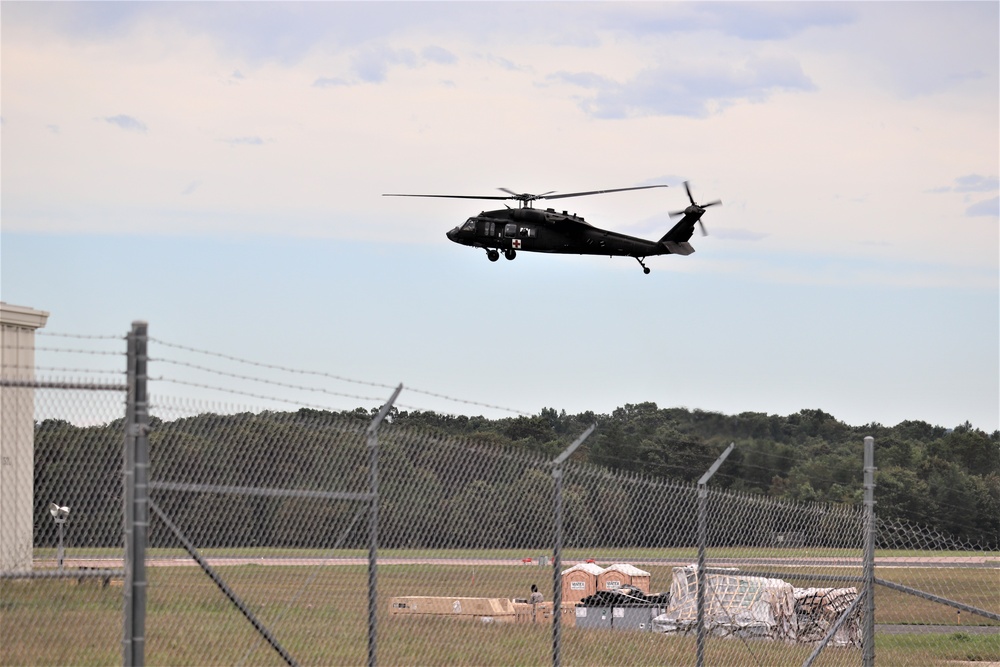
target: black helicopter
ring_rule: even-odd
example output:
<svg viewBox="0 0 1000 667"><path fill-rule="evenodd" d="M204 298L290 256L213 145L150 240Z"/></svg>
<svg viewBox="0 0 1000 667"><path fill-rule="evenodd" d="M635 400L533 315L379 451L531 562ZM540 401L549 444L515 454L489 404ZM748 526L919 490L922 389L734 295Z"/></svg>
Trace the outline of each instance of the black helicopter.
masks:
<svg viewBox="0 0 1000 667"><path fill-rule="evenodd" d="M416 194L383 194L395 197L427 197L488 200L518 200L518 209L508 208L484 212L447 232L447 238L456 243L485 249L489 261L498 261L501 249L507 260L515 259L517 251L590 255L633 256L648 275L650 270L643 261L646 257L666 254L689 255L695 251L689 242L696 224L700 225L703 236L707 233L701 220L706 208L722 203L718 200L697 205L685 180L684 185L691 205L681 211L671 212L671 216L683 216L661 239L652 241L598 228L585 221L583 217L550 208L543 210L533 208L533 202L616 192L666 187L668 185L653 185L561 194L552 191L541 194L520 193L504 188L498 188L508 196L483 196Z"/></svg>

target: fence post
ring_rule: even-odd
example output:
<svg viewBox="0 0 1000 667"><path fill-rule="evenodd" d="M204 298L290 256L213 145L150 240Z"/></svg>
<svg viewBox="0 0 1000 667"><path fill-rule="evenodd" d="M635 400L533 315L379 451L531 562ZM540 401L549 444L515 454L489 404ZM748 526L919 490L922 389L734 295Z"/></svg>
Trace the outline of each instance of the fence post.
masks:
<svg viewBox="0 0 1000 667"><path fill-rule="evenodd" d="M562 518L562 481L563 471L562 466L565 461L592 433L596 428L596 422L582 434L553 461L554 499L554 537L553 560L553 667L560 667L561 655L561 612L562 596L561 575L562 561L561 557L563 525Z"/></svg>
<svg viewBox="0 0 1000 667"><path fill-rule="evenodd" d="M377 566L379 483L378 476L378 442L377 431L402 389L402 383L395 390L389 400L384 404L370 424L366 432L369 455L370 489L369 522L369 572L368 593L369 597L368 614L368 666L375 667L377 663Z"/></svg>
<svg viewBox="0 0 1000 667"><path fill-rule="evenodd" d="M126 410L124 428L123 453L123 527L124 545L123 568L124 572L123 593L123 629L122 646L123 666L128 667L132 666L132 596L131 592L133 555L132 535L134 492L134 437L131 426L134 421L134 375L135 337L131 331L127 336L127 360L126 364L127 380Z"/></svg>
<svg viewBox="0 0 1000 667"><path fill-rule="evenodd" d="M707 483L716 472L735 447L735 443L731 443L699 480L697 484L698 488L698 553L696 575L697 579L696 602L697 608L696 662L698 667L703 667L704 663L705 638L705 621L704 617L705 609L705 554L707 539Z"/></svg>
<svg viewBox="0 0 1000 667"><path fill-rule="evenodd" d="M875 541L875 525L874 474L876 470L874 463L874 437L864 437L864 539L863 574L865 594L862 633L862 641L863 651L862 660L864 667L873 667L875 662L875 605L874 600L875 574L874 563Z"/></svg>
<svg viewBox="0 0 1000 667"><path fill-rule="evenodd" d="M135 320L128 338L128 391L127 395L124 474L125 484L125 587L123 661L127 667L141 667L144 663L144 641L147 581L145 563L145 552L149 526L148 475L149 460L148 443L149 423L147 385L147 359L148 323Z"/></svg>

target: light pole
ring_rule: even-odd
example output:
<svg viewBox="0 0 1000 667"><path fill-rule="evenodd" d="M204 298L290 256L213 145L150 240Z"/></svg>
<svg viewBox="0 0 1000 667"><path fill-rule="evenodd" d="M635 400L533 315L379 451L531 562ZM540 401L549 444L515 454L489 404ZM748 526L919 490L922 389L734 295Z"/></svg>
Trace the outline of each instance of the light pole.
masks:
<svg viewBox="0 0 1000 667"><path fill-rule="evenodd" d="M69 515L70 508L66 506L60 506L55 503L50 503L50 513L58 527L58 543L57 558L59 571L63 572L64 550L64 525Z"/></svg>

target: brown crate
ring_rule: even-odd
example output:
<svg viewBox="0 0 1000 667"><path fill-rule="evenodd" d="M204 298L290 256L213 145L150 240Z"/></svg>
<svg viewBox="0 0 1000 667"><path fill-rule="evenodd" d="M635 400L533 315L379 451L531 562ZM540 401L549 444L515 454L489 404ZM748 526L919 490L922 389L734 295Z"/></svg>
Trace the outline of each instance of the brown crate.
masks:
<svg viewBox="0 0 1000 667"><path fill-rule="evenodd" d="M498 622L515 622L514 604L510 599L494 598L443 597L420 596L402 596L390 598L390 617L427 616Z"/></svg>
<svg viewBox="0 0 1000 667"><path fill-rule="evenodd" d="M513 606L515 611L515 622L522 624L536 624L551 625L553 602L544 602L535 604L514 602ZM564 627L575 627L575 603L565 601L561 606L562 610L561 623Z"/></svg>

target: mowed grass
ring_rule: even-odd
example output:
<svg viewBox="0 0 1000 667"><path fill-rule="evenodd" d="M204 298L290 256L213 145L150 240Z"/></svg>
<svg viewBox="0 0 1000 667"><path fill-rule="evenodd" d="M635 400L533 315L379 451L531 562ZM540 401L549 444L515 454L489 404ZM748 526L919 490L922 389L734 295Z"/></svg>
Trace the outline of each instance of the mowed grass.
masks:
<svg viewBox="0 0 1000 667"><path fill-rule="evenodd" d="M553 569L539 566L383 565L378 566L378 662L383 665L541 665L552 664L552 625L521 625L389 616L390 596L525 597L533 582L550 597ZM367 566L275 566L247 565L217 568L230 587L301 665L366 665L368 655ZM122 663L122 586L72 580L0 581L0 665L106 665ZM283 664L283 660L198 567L154 567L147 570L149 578L145 657L149 665ZM578 629L564 626L561 659L565 665L695 665L695 645L693 637L669 637L653 633ZM927 665L954 660L1000 661L1000 634L977 635L956 626L956 633L877 635L876 656L878 665ZM877 572L881 577L996 612L999 604L996 569L897 568ZM812 645L789 645L779 642L711 639L706 650L706 665L800 665L813 650ZM876 591L876 617L879 624L956 624L958 619L954 609L880 587ZM856 665L861 661L858 649L829 648L814 665ZM672 569L665 566L648 566L654 591L668 590ZM983 618L962 614L963 625L986 623ZM795 586L824 585L821 581L794 580Z"/></svg>

